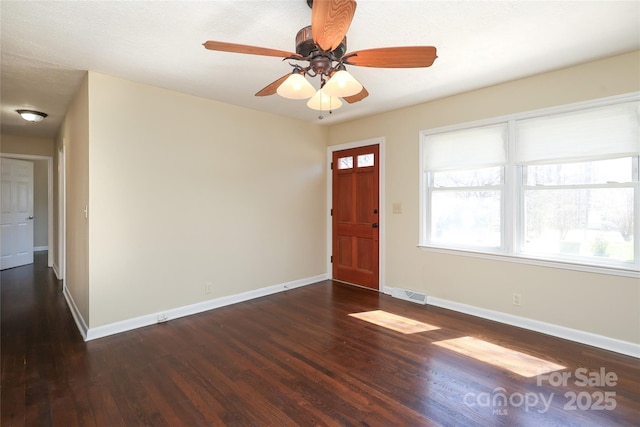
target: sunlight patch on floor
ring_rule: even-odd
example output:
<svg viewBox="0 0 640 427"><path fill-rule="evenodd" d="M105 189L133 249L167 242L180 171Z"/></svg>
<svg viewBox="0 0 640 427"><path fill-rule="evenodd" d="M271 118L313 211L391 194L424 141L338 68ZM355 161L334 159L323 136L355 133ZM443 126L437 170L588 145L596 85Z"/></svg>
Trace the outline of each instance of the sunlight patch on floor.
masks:
<svg viewBox="0 0 640 427"><path fill-rule="evenodd" d="M417 321L381 310L348 314L350 316L405 334L410 334L440 329L439 327Z"/></svg>
<svg viewBox="0 0 640 427"><path fill-rule="evenodd" d="M476 359L500 368L503 368L525 377L533 377L545 373L565 369L565 366L560 365L532 356L475 338L468 336L464 337L436 342L434 344Z"/></svg>

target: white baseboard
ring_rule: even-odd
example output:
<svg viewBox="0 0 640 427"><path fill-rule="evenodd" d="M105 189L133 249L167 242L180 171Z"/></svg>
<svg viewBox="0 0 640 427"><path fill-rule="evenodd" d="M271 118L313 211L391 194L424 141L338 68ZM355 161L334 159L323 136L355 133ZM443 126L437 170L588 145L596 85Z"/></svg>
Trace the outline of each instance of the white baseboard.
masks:
<svg viewBox="0 0 640 427"><path fill-rule="evenodd" d="M63 294L76 324L80 333L86 342L88 334L88 329L87 325L77 307L73 298L66 285L63 285Z"/></svg>
<svg viewBox="0 0 640 427"><path fill-rule="evenodd" d="M41 251L46 251L48 250L48 246L36 246L38 247L34 247L34 252Z"/></svg>
<svg viewBox="0 0 640 427"><path fill-rule="evenodd" d="M62 280L57 265L54 263L53 262L52 268L57 280Z"/></svg>
<svg viewBox="0 0 640 427"><path fill-rule="evenodd" d="M85 341L96 339L123 332L155 324L164 322L233 304L281 292L326 280L330 277L327 273L320 275L262 288L233 295L218 298L189 305L137 317L94 328L88 329L84 335Z"/></svg>
<svg viewBox="0 0 640 427"><path fill-rule="evenodd" d="M588 345L635 357L640 359L640 345L633 343L583 331L522 317L468 305L434 297L428 296L427 304L471 315L530 330ZM385 288L385 294L388 289L394 288Z"/></svg>

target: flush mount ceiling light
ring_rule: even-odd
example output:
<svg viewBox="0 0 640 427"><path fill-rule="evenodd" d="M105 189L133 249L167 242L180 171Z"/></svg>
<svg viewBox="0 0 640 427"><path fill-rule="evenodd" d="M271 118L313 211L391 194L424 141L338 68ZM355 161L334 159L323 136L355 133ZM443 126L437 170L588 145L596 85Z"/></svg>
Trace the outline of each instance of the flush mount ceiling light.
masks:
<svg viewBox="0 0 640 427"><path fill-rule="evenodd" d="M48 115L45 113L33 110L21 109L19 109L15 111L25 120L31 122L40 122L45 119Z"/></svg>
<svg viewBox="0 0 640 427"><path fill-rule="evenodd" d="M282 76L259 91L255 95L261 97L276 94L289 99L300 99L311 98L307 104L310 108L320 110L338 108L342 103L339 98L350 104L361 101L369 95L368 91L346 70L346 66L353 66L383 68L407 68L430 67L437 57L435 46L405 46L376 48L347 52L347 41L346 34L351 24L356 8L356 0L305 0L311 8L311 25L303 28L297 32L295 53L281 50L241 44L209 40L204 43L205 48L214 51L280 57L284 60L299 61L303 65L289 64L294 67L293 72ZM319 91L316 91L306 78L320 77Z"/></svg>

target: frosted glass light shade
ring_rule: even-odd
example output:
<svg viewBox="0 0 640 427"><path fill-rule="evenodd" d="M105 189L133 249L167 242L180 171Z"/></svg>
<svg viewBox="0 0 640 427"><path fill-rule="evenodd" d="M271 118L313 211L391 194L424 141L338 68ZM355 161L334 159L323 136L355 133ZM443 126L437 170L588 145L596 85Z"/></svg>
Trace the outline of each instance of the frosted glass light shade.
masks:
<svg viewBox="0 0 640 427"><path fill-rule="evenodd" d="M360 93L363 87L347 70L339 70L328 81L323 88L326 94L336 97L347 97Z"/></svg>
<svg viewBox="0 0 640 427"><path fill-rule="evenodd" d="M276 89L277 93L284 98L293 99L304 99L312 97L315 93L315 89L304 76L298 73L293 73Z"/></svg>
<svg viewBox="0 0 640 427"><path fill-rule="evenodd" d="M342 103L339 98L331 96L323 92L323 89L319 89L316 93L307 103L308 107L315 110L325 111L329 111L337 109L341 107Z"/></svg>
<svg viewBox="0 0 640 427"><path fill-rule="evenodd" d="M25 120L31 122L39 122L43 120L48 116L46 115L48 114L33 110L28 110L20 109L15 111Z"/></svg>

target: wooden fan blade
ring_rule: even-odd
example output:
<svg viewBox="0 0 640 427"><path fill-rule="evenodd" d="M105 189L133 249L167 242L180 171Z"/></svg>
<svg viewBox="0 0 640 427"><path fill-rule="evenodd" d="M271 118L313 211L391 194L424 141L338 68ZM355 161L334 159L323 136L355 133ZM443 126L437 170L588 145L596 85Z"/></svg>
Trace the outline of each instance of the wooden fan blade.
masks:
<svg viewBox="0 0 640 427"><path fill-rule="evenodd" d="M271 56L284 58L295 57L301 57L298 54L279 50L259 47L239 44L215 41L207 41L202 45L207 49L216 51L220 51L267 56Z"/></svg>
<svg viewBox="0 0 640 427"><path fill-rule="evenodd" d="M291 74L292 73L288 73L277 80L271 83L261 90L254 95L257 96L267 96L272 95L276 93L277 89Z"/></svg>
<svg viewBox="0 0 640 427"><path fill-rule="evenodd" d="M360 101L365 98L369 95L368 91L363 87L361 91L357 94L348 97L344 97L343 99L350 104L353 103Z"/></svg>
<svg viewBox="0 0 640 427"><path fill-rule="evenodd" d="M313 39L317 46L324 51L331 51L337 48L345 37L353 18L357 3L353 0L314 0L312 8L312 19L311 26Z"/></svg>
<svg viewBox="0 0 640 427"><path fill-rule="evenodd" d="M345 63L353 65L368 67L391 68L406 68L427 67L431 66L437 57L436 52L436 48L432 46L414 46L412 47L395 47L368 49L349 53L343 56L348 58Z"/></svg>

